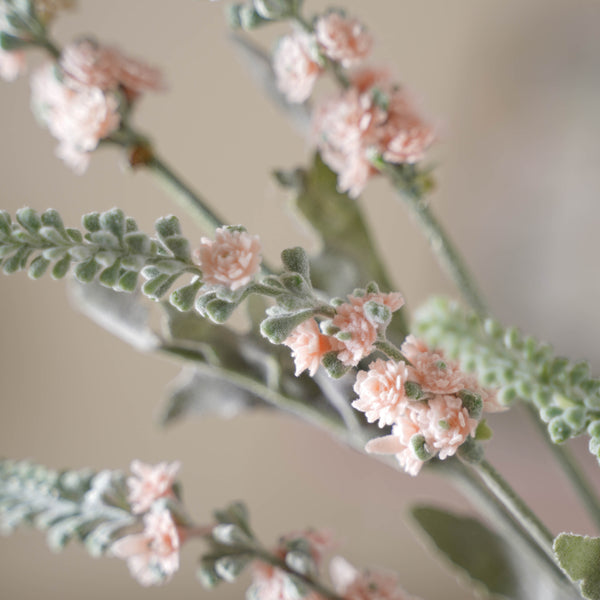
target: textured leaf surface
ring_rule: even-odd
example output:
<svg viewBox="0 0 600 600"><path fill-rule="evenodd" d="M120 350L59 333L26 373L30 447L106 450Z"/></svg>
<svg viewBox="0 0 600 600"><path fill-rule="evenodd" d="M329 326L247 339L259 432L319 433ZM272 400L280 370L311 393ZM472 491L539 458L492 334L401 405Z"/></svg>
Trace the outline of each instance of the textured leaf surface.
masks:
<svg viewBox="0 0 600 600"><path fill-rule="evenodd" d="M564 591L556 589L552 581L541 572L538 565L526 556L520 554L500 537L476 519L457 515L429 506L416 506L411 511L412 515L441 553L464 575L478 584L482 590L496 597L518 600L530 600L537 598L547 600L573 598L564 595Z"/></svg>
<svg viewBox="0 0 600 600"><path fill-rule="evenodd" d="M559 563L572 581L579 584L583 597L592 600L600 600L600 538L563 533L554 540L554 550Z"/></svg>

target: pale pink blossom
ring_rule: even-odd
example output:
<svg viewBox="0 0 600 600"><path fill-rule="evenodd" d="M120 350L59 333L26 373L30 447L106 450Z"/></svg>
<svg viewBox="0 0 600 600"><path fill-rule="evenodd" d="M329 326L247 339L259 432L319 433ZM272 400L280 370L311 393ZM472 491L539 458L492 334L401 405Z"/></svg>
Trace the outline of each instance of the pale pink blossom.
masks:
<svg viewBox="0 0 600 600"><path fill-rule="evenodd" d="M111 552L114 556L126 560L132 576L141 584L145 586L161 584L169 580L179 567L179 550L181 542L180 535L170 513L166 508L152 510L144 516L144 529L142 533L129 535L117 540L111 547Z"/></svg>
<svg viewBox="0 0 600 600"><path fill-rule="evenodd" d="M103 92L99 87L73 88L58 78L54 66L49 63L39 68L33 75L31 80L32 94L32 105L35 112L48 128L51 134L60 141L58 153L73 166L79 164L85 167L87 162L83 160L83 154L94 150L101 139L106 138L120 126L119 101L113 94ZM70 159L79 156L79 161Z"/></svg>
<svg viewBox="0 0 600 600"><path fill-rule="evenodd" d="M24 52L20 50L7 51L0 49L0 78L8 82L14 81L26 71L26 57Z"/></svg>
<svg viewBox="0 0 600 600"><path fill-rule="evenodd" d="M369 364L369 371L359 371L353 388L359 398L352 403L353 407L365 413L368 423L377 421L380 427L394 424L399 418L403 416L410 401L405 394L404 385L407 380L408 372L405 363L379 359Z"/></svg>
<svg viewBox="0 0 600 600"><path fill-rule="evenodd" d="M255 561L252 565L252 596L258 600L297 600L298 596L289 580L289 576L284 571L266 563ZM314 592L310 592L303 597L303 600L324 600L323 597Z"/></svg>
<svg viewBox="0 0 600 600"><path fill-rule="evenodd" d="M367 453L380 454L390 454L394 455L405 472L415 477L420 471L424 462L417 457L410 445L410 441L413 436L420 433L419 425L417 424L418 412L424 409L424 405L419 403L419 409L411 409L405 416L398 419L392 429L392 434L372 439L366 444L365 449Z"/></svg>
<svg viewBox="0 0 600 600"><path fill-rule="evenodd" d="M300 103L308 99L311 94L316 81L322 71L322 67L318 60L317 48L314 37L303 31L295 31L290 35L283 37L279 42L273 56L273 65L279 90L283 93L289 102Z"/></svg>
<svg viewBox="0 0 600 600"><path fill-rule="evenodd" d="M468 390L477 394L481 397L483 412L493 413L506 411L509 407L500 403L498 396L498 389L494 388L487 388L480 385L477 378L474 374L468 373L464 375L464 389Z"/></svg>
<svg viewBox="0 0 600 600"><path fill-rule="evenodd" d="M332 11L317 20L315 27L316 39L328 58L338 62L345 68L355 65L367 57L371 51L373 40L371 36L357 19L349 18L337 11Z"/></svg>
<svg viewBox="0 0 600 600"><path fill-rule="evenodd" d="M410 334L406 339L401 348L403 354L411 364L409 378L417 383L422 387L423 391L438 394L454 394L467 387L467 376L461 369L458 362L447 358L443 352L437 349L431 350L423 341Z"/></svg>
<svg viewBox="0 0 600 600"><path fill-rule="evenodd" d="M330 565L330 574L336 593L346 600L416 600L401 587L396 574L380 569L371 569L359 571L343 558L338 556L333 558Z"/></svg>
<svg viewBox="0 0 600 600"><path fill-rule="evenodd" d="M130 468L134 476L127 479L127 483L129 490L128 500L131 506L132 512L137 514L146 512L151 508L154 502L160 498L170 498L174 497L173 486L176 476L180 468L180 462L176 461L171 463L163 462L153 465L147 464L135 459L131 464Z"/></svg>
<svg viewBox="0 0 600 600"><path fill-rule="evenodd" d="M298 325L283 343L287 346L292 349L292 356L295 362L296 370L295 372L296 376L300 375L303 371L308 370L310 375L314 376L324 355L329 352L340 348L341 344L333 337L322 334L315 319L311 318Z"/></svg>
<svg viewBox="0 0 600 600"><path fill-rule="evenodd" d="M370 155L379 154L390 163L414 163L423 159L425 151L434 139L434 131L420 116L405 91L393 84L387 71L380 69L364 69L353 74L350 88L321 104L316 110L313 125L313 134L324 161L338 174L338 188L354 198L360 194L369 178L378 172L370 163Z"/></svg>
<svg viewBox="0 0 600 600"><path fill-rule="evenodd" d="M202 271L204 283L223 286L234 291L247 285L260 269L261 259L261 246L258 236L251 235L241 227L221 227L216 230L214 241L203 236L195 255Z"/></svg>
<svg viewBox="0 0 600 600"><path fill-rule="evenodd" d="M289 533L281 537L275 553L282 558L285 558L286 549L288 544L296 540L302 540L307 544L311 556L318 568L321 565L324 555L333 549L335 545L334 537L332 532L328 530L321 530L310 528L305 530Z"/></svg>
<svg viewBox="0 0 600 600"><path fill-rule="evenodd" d="M380 293L371 293L360 296L356 295L348 295L348 301L336 307L336 315L332 320L332 326L339 328L340 332L337 337L342 343L342 347L338 355L338 359L347 366L356 366L361 359L367 356L375 350L374 344L377 338L379 327L368 315L365 311L364 306L367 302L372 301L382 304L393 312L399 309L404 303L401 294L395 292L386 294Z"/></svg>
<svg viewBox="0 0 600 600"><path fill-rule="evenodd" d="M89 39L83 39L70 44L64 48L60 60L60 65L65 75L70 81L72 87L79 85L89 87L98 87L104 91L115 90L121 85L130 101L145 91L156 91L163 88L162 76L159 70L122 54L118 49L101 45Z"/></svg>

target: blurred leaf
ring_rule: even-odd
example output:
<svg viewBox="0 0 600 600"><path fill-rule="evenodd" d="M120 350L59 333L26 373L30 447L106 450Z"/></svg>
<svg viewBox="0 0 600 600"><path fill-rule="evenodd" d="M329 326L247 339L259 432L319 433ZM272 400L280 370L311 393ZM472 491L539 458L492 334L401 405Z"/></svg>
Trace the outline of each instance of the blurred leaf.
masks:
<svg viewBox="0 0 600 600"><path fill-rule="evenodd" d="M554 551L560 565L574 583L578 583L583 597L592 600L600 600L600 538L561 533L557 537L554 542Z"/></svg>

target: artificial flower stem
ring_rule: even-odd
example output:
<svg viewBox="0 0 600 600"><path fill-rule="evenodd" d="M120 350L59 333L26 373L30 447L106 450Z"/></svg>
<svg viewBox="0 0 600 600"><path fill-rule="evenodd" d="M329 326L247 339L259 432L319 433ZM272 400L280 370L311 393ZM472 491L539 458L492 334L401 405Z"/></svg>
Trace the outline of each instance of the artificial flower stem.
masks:
<svg viewBox="0 0 600 600"><path fill-rule="evenodd" d="M321 596L330 600L344 600L344 598L338 595L315 579L292 569L284 561L264 549L254 550L255 557L263 562L267 563L285 572L312 589Z"/></svg>
<svg viewBox="0 0 600 600"><path fill-rule="evenodd" d="M554 536L500 474L486 459L478 463L471 463L472 468L476 471L490 491L501 501L508 510L529 533L549 557L554 560L553 544Z"/></svg>
<svg viewBox="0 0 600 600"><path fill-rule="evenodd" d="M544 440L570 482L577 494L580 500L587 510L589 515L600 530L600 501L593 487L569 450L564 446L559 446L553 443L549 438L547 428L540 419L536 409L531 404L527 403L526 407L532 419Z"/></svg>

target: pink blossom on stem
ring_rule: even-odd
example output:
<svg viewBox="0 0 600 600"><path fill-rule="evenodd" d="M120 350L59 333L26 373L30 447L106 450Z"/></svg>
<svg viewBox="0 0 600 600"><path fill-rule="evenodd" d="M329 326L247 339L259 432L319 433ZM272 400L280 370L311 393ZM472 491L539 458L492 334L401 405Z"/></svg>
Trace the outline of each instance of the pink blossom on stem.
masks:
<svg viewBox="0 0 600 600"><path fill-rule="evenodd" d="M318 55L314 37L303 31L295 31L290 35L283 37L279 42L273 56L273 65L279 90L283 93L289 102L300 103L308 99L311 94L316 81L322 71L322 67L318 61Z"/></svg>
<svg viewBox="0 0 600 600"><path fill-rule="evenodd" d="M283 343L287 346L292 349L292 356L295 362L296 368L295 373L297 377L304 371L308 369L310 376L314 376L324 355L329 352L340 348L341 344L334 338L322 334L315 319L312 318L305 321L295 328L288 338Z"/></svg>
<svg viewBox="0 0 600 600"><path fill-rule="evenodd" d="M289 581L289 576L282 570L264 562L256 561L252 565L252 596L258 600L297 600L298 597ZM303 597L303 600L324 600L323 597L314 592L310 592Z"/></svg>
<svg viewBox="0 0 600 600"><path fill-rule="evenodd" d="M338 556L333 558L330 565L330 574L336 592L346 600L416 600L401 587L396 574L380 569L359 571L343 558Z"/></svg>
<svg viewBox="0 0 600 600"><path fill-rule="evenodd" d="M393 312L399 309L405 303L401 295L395 292L386 294L380 293L371 293L360 296L356 295L348 295L348 301L336 307L336 315L332 320L332 325L340 329L340 334L336 336L343 346L338 354L338 359L347 366L356 366L361 359L367 356L375 350L374 344L379 330L378 325L371 320L365 311L364 306L367 302L372 301L384 305Z"/></svg>
<svg viewBox="0 0 600 600"><path fill-rule="evenodd" d="M332 60L338 62L345 68L355 65L367 57L371 51L373 40L364 27L357 19L348 18L338 11L332 11L317 20L315 27L316 38L326 56Z"/></svg>
<svg viewBox="0 0 600 600"><path fill-rule="evenodd" d="M8 82L14 81L26 71L26 60L25 53L20 50L7 51L0 49L0 78Z"/></svg>
<svg viewBox="0 0 600 600"><path fill-rule="evenodd" d="M111 547L111 553L118 558L126 560L132 576L142 585L147 586L160 584L169 580L179 567L179 550L182 540L170 513L166 508L160 508L147 513L144 518L144 529L142 533L129 535L117 540Z"/></svg>
<svg viewBox="0 0 600 600"><path fill-rule="evenodd" d="M365 413L367 420L371 423L377 421L380 427L394 424L406 411L409 401L405 394L404 385L407 380L408 372L405 363L388 360L377 359L369 365L369 371L359 371L353 388L359 398L352 403L353 407Z"/></svg>
<svg viewBox="0 0 600 600"><path fill-rule="evenodd" d="M286 548L289 543L298 540L304 541L308 546L311 556L318 568L321 565L324 555L333 549L335 545L334 537L332 532L328 530L320 530L311 528L301 531L288 533L281 538L276 552L280 557L285 558Z"/></svg>
<svg viewBox="0 0 600 600"><path fill-rule="evenodd" d="M149 510L157 499L164 498L174 497L173 486L177 473L181 467L180 462L176 461L171 463L163 462L156 465L150 465L134 459L131 464L130 468L134 476L128 478L127 483L129 490L128 500L131 505L133 513L143 513Z"/></svg>
<svg viewBox="0 0 600 600"><path fill-rule="evenodd" d="M201 238L200 246L196 251L195 255L203 274L203 280L209 284L224 286L234 291L248 285L260 268L261 260L261 245L258 236L251 235L241 227L221 227L216 230L214 240L205 237Z"/></svg>

